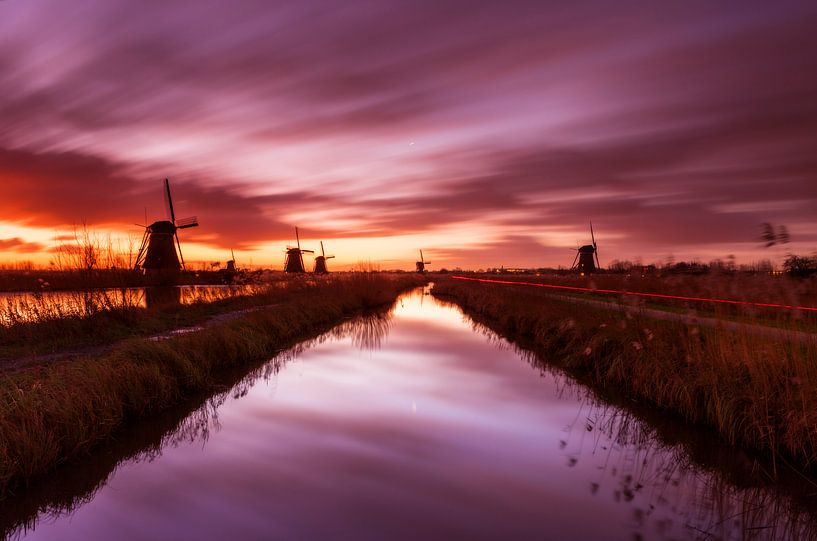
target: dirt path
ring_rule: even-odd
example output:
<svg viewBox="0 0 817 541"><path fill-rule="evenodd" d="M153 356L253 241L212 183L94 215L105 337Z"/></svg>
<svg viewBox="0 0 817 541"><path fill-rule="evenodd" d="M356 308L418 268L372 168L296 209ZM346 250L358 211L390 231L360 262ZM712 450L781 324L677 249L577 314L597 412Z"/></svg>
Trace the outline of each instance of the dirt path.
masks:
<svg viewBox="0 0 817 541"><path fill-rule="evenodd" d="M199 325L187 326L169 330L159 334L143 337L133 337L106 344L69 349L47 354L22 357L11 359L0 360L0 370L6 371L23 369L28 366L45 364L80 356L86 357L100 355L113 349L127 341L140 338L151 341L159 341L169 339L179 335L201 331L214 326L228 322L253 312L276 307L280 304L270 304L226 312L212 316Z"/></svg>

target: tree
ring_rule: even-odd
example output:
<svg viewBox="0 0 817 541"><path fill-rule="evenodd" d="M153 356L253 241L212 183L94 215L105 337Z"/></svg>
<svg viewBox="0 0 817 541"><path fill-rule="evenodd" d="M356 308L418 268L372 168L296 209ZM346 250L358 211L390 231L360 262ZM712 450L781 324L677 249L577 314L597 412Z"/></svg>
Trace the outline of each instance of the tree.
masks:
<svg viewBox="0 0 817 541"><path fill-rule="evenodd" d="M786 272L794 276L806 276L817 273L817 258L808 257L804 256L790 255L785 261L783 265Z"/></svg>

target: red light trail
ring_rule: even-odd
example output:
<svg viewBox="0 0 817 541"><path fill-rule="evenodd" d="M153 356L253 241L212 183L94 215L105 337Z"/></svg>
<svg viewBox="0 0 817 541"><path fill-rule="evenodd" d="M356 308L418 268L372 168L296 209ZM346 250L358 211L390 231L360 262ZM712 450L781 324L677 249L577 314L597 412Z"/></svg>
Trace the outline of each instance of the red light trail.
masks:
<svg viewBox="0 0 817 541"><path fill-rule="evenodd" d="M461 276L452 276L454 279L487 283L533 286L550 289L600 293L626 295L642 297L679 300L715 303L756 307L765 308L773 308L817 312L817 307L798 306L772 303L761 303L745 301L682 296L619 290L601 289L572 286L567 286L529 282L472 278Z"/></svg>

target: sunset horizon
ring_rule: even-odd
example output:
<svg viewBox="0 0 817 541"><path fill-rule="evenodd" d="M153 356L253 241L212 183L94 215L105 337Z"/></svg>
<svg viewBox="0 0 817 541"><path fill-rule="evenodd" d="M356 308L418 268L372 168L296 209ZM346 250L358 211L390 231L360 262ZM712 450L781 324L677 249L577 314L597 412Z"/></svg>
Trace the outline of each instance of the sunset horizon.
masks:
<svg viewBox="0 0 817 541"><path fill-rule="evenodd" d="M817 70L813 24L817 19L813 4L752 2L743 10L701 2L662 6L630 1L613 10L594 2L572 7L523 2L461 9L467 4L323 4L266 6L264 2L245 2L242 10L206 2L193 11L184 6L10 1L0 3L5 30L0 38L0 185L0 264L48 266L56 242L81 225L124 246L144 233L136 224L165 217L161 180L170 177L181 216L198 215L201 226L180 235L189 261L225 261L232 250L248 265L279 268L297 225L310 248L322 240L336 256L339 271L368 261L385 269L411 269L421 247L437 268L570 267L576 247L589 242L589 220L594 222L602 267L617 259L644 262L731 260L746 265L769 259L779 267L786 254L811 255L817 250L817 143ZM760 236L763 223L787 226L791 240L785 251L764 249Z"/></svg>

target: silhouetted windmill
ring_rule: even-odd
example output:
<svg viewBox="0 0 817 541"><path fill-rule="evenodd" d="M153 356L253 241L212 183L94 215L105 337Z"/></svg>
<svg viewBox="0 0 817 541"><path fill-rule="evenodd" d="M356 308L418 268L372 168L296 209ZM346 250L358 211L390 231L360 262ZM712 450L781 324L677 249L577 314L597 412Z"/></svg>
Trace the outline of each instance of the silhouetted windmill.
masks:
<svg viewBox="0 0 817 541"><path fill-rule="evenodd" d="M416 272L421 273L425 273L425 266L431 264L431 262L429 261L425 261L423 255L422 250L420 250L420 260L416 262Z"/></svg>
<svg viewBox="0 0 817 541"><path fill-rule="evenodd" d="M577 253L572 266L572 269L582 273L595 273L600 267L598 256L598 252L593 230L592 221L590 221L590 227L592 243L591 245L585 245L577 248Z"/></svg>
<svg viewBox="0 0 817 541"><path fill-rule="evenodd" d="M321 248L321 255L315 258L314 273L317 274L325 274L329 272L327 268L326 261L328 259L334 258L334 255L326 256L324 250L323 241L320 242Z"/></svg>
<svg viewBox="0 0 817 541"><path fill-rule="evenodd" d="M300 245L298 228L295 227L297 247L287 246L286 253L286 258L284 271L288 273L306 273L303 261L303 253L315 253L311 250L301 249Z"/></svg>
<svg viewBox="0 0 817 541"><path fill-rule="evenodd" d="M231 249L231 260L226 261L226 271L229 273L235 273L236 271L236 263L233 249Z"/></svg>
<svg viewBox="0 0 817 541"><path fill-rule="evenodd" d="M135 264L134 269L141 270L148 276L170 279L175 276L185 266L177 230L195 227L199 225L196 217L176 220L168 179L164 179L165 195L169 219L156 221L149 225L145 226L145 231Z"/></svg>

